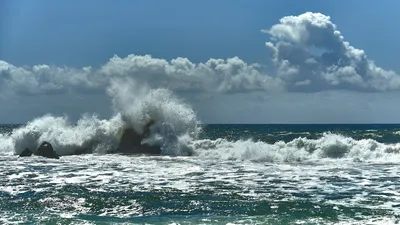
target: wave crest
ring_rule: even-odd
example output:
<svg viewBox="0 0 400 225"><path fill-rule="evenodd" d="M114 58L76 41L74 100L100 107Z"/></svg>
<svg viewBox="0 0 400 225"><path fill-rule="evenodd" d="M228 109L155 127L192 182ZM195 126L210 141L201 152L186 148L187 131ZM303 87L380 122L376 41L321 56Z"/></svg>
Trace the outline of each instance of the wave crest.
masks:
<svg viewBox="0 0 400 225"><path fill-rule="evenodd" d="M7 149L12 149L15 154L20 154L26 147L35 151L41 142L46 141L50 142L53 146L56 152L61 155L66 155L82 153L106 153L116 149L124 129L131 126L137 133L142 133L145 126L152 120L153 124L150 128L150 133L147 138L141 141L154 146L160 146L162 154L175 155L191 155L193 151L191 142L195 139L200 131L200 127L194 111L181 100L174 96L173 93L166 89L150 89L143 85L138 85L132 80L123 80L117 79L112 81L107 91L112 100L116 115L107 120L103 119L99 119L96 115L85 115L75 124L71 123L67 117L57 117L50 115L46 115L35 119L29 122L24 126L15 130L10 134L3 134L0 138L3 143L8 143Z"/></svg>
<svg viewBox="0 0 400 225"><path fill-rule="evenodd" d="M358 140L338 134L326 132L320 139L309 139L300 137L288 142L279 141L273 144L269 144L261 141L246 140L230 141L224 139L210 140L208 139L196 141L194 145L199 156L210 158L217 158L227 160L248 160L266 162L295 162L311 160L328 159L351 159L359 161L378 160L388 160L393 159L397 160L399 158L400 144L386 144L380 143L372 139L366 139Z"/></svg>
<svg viewBox="0 0 400 225"><path fill-rule="evenodd" d="M141 141L146 144L160 147L162 155L194 155L211 159L230 160L247 160L263 162L298 162L310 160L331 159L349 159L365 161L372 160L395 160L399 159L400 144L388 144L380 143L372 139L364 139L358 140L338 134L324 133L319 139L309 139L300 137L288 142L281 141L271 144L259 141L247 140L229 141L225 139L197 139L202 129L193 109L167 89L151 89L144 85L128 79L114 79L106 91L112 99L112 106L115 111L115 115L109 119L100 119L95 115L84 115L75 123L71 123L66 116L60 117L45 115L28 122L25 126L18 128L7 134L0 134L0 152L19 154L26 148L35 150L43 140L50 142L58 154L65 155L84 153L107 153L117 148L123 131L128 127L132 128L139 134L143 133L147 124L151 123L148 135Z"/></svg>

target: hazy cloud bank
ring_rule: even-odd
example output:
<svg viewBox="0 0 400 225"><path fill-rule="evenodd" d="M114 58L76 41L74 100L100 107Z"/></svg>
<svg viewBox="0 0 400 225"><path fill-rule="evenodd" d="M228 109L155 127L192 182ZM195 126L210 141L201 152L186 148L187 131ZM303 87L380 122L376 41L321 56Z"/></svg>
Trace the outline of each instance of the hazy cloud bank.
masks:
<svg viewBox="0 0 400 225"><path fill-rule="evenodd" d="M293 92L316 92L335 89L340 90L367 91L392 91L400 89L400 76L393 71L382 69L369 59L363 50L355 48L348 43L329 16L318 13L308 12L300 15L283 17L279 22L268 29L262 30L268 35L270 40L265 44L271 52L276 74L267 74L261 70L258 64L249 64L237 57L225 59L210 59L206 62L195 63L186 58L176 58L169 61L164 59L155 58L149 55L129 55L123 58L115 56L99 68L94 69L90 67L80 68L61 67L49 65L38 65L31 67L20 67L12 65L4 61L0 61L0 96L19 95L42 95L63 94L73 92L83 93L98 92L103 92L114 77L131 77L138 81L146 83L151 87L166 87L177 92L206 93L223 93L276 92L282 91Z"/></svg>

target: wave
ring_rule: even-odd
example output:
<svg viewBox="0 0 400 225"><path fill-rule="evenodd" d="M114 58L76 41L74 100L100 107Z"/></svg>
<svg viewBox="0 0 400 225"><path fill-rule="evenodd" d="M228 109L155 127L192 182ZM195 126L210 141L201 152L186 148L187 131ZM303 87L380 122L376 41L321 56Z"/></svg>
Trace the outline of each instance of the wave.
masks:
<svg viewBox="0 0 400 225"><path fill-rule="evenodd" d="M175 96L168 89L150 89L144 85L139 85L134 80L121 79L112 81L107 91L112 100L112 105L116 115L107 120L99 119L97 115L85 115L73 125L66 116L60 117L45 115L28 122L25 126L15 129L9 134L1 134L0 139L1 144L0 151L6 153L20 154L25 148L37 149L41 142L46 141L50 142L59 155L70 155L79 152L100 153L107 153L117 148L123 130L128 127L133 128L138 134L143 133L143 129L150 121L154 122L150 128L149 135L141 142L160 147L162 154L171 155L191 155L193 151L190 142L196 138L201 129L193 109Z"/></svg>
<svg viewBox="0 0 400 225"><path fill-rule="evenodd" d="M288 142L281 141L271 144L260 141L246 140L230 141L223 138L214 140L208 139L198 139L201 128L201 124L192 108L167 89L151 89L144 85L137 83L133 80L120 79L111 81L107 91L112 100L112 106L115 111L114 115L109 119L101 119L96 115L85 114L75 123L71 123L66 116L60 117L45 115L28 122L25 126L18 128L7 134L0 134L0 154L20 154L25 148L36 149L42 141L49 141L59 155L72 155L80 152L100 154L110 153L117 148L123 131L127 127L133 128L139 134L144 132L144 127L151 122L155 123L149 128L149 135L141 141L151 146L159 146L163 155L184 156L193 155L210 159L231 160L247 160L263 162L298 162L310 160L329 159L377 160L398 159L400 148L400 144L384 144L371 139L364 139L358 140L338 134L324 133L319 139L311 139L300 137Z"/></svg>
<svg viewBox="0 0 400 225"><path fill-rule="evenodd" d="M273 144L269 144L261 141L246 140L230 141L221 138L214 140L207 139L203 140L199 140L195 142L194 147L199 156L210 158L216 158L226 160L248 160L260 162L300 162L312 160L329 159L350 159L356 161L388 161L400 159L400 144L386 144L380 143L372 139L364 139L358 140L338 134L327 132L317 139L309 139L301 137L295 139L289 142L279 141Z"/></svg>

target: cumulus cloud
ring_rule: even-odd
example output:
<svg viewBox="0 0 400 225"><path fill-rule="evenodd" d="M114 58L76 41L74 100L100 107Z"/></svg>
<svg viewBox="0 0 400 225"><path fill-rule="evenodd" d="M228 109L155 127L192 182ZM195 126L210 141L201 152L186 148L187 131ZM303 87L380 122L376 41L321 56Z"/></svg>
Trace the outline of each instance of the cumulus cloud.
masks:
<svg viewBox="0 0 400 225"><path fill-rule="evenodd" d="M272 51L272 59L276 74L265 74L257 64L250 64L237 57L225 59L210 59L205 62L195 63L186 58L179 57L171 60L156 58L149 55L129 55L125 57L115 56L99 68L94 69L90 67L80 68L61 67L46 65L38 65L31 67L20 67L12 65L4 61L0 61L0 97L8 94L27 95L62 94L73 92L83 93L104 91L113 78L130 77L151 87L165 87L177 92L204 93L235 93L287 91L292 92L317 92L332 89L366 91L391 91L400 89L400 76L393 71L382 69L369 59L364 51L351 46L344 38L329 16L318 13L309 12L296 16L287 16L280 19L279 23L263 31L269 35L270 39L266 44L267 48Z"/></svg>
<svg viewBox="0 0 400 225"><path fill-rule="evenodd" d="M257 64L248 64L237 57L225 59L210 59L206 62L197 64L193 63L186 58L177 58L170 61L153 58L148 55L142 56L130 55L125 58L114 57L100 69L101 73L111 76L131 76L138 80L146 82L151 81L151 85L167 87L179 91L201 91L226 93L235 92L267 91L279 89L280 85L279 80L275 79L260 72Z"/></svg>
<svg viewBox="0 0 400 225"><path fill-rule="evenodd" d="M273 53L273 61L277 70L277 76L283 80L289 91L304 91L308 92L319 91L330 89L343 89L363 91L388 91L400 89L400 76L393 71L383 69L377 66L373 61L369 59L364 51L351 46L349 42L346 42L343 36L329 16L318 13L307 12L297 16L287 16L280 19L279 23L263 31L271 36L271 40L265 44Z"/></svg>
<svg viewBox="0 0 400 225"><path fill-rule="evenodd" d="M71 91L76 92L84 91L85 92L100 90L106 83L104 77L96 76L90 67L79 69L64 67L64 68L46 65L38 65L31 67L18 67L10 64L4 61L0 61L0 81L1 93L3 96L8 94L27 95L56 94L66 93Z"/></svg>
<svg viewBox="0 0 400 225"><path fill-rule="evenodd" d="M146 83L151 87L167 87L178 92L212 92L223 93L279 90L281 86L279 79L275 79L260 72L257 64L248 64L237 57L225 59L211 59L204 63L194 63L186 58L177 58L170 61L163 59L154 58L149 55L129 55L124 58L115 56L97 70L94 70L90 67L78 69L70 68L63 68L45 65L39 65L31 67L17 67L6 62L0 60L0 82L2 93L11 92L23 95L30 95L64 93L79 91L93 91L104 90L111 80L115 77L131 77L138 81Z"/></svg>

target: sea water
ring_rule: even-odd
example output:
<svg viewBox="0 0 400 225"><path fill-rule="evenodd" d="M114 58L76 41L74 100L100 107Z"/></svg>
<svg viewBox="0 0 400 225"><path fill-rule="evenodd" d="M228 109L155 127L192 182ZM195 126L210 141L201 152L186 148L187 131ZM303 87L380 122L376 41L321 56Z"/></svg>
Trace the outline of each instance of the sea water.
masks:
<svg viewBox="0 0 400 225"><path fill-rule="evenodd" d="M0 125L0 224L43 224L397 224L400 220L400 143L400 125L254 125L202 124L197 118L193 109L166 89L152 89L129 88L119 84L117 89L112 86L108 91L116 112L110 119L101 119L94 115L85 115L78 121L72 122L66 117L45 115L22 125ZM155 121L150 134L143 142L161 147L161 155L131 155L109 154L117 145L123 128L129 126L140 132L148 121ZM49 159L39 156L17 157L26 148L35 149L43 141L50 142L57 153L61 155L61 159ZM84 147L91 150L89 154L75 155L75 149Z"/></svg>

